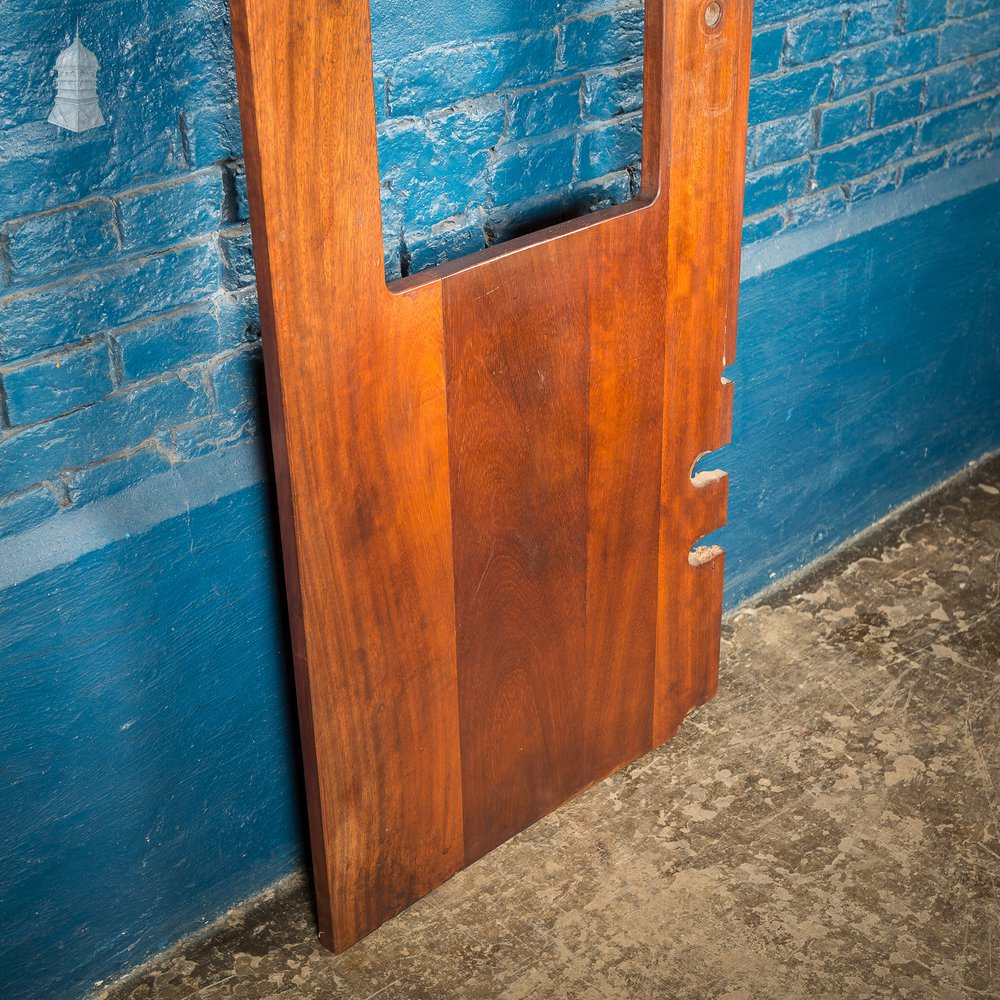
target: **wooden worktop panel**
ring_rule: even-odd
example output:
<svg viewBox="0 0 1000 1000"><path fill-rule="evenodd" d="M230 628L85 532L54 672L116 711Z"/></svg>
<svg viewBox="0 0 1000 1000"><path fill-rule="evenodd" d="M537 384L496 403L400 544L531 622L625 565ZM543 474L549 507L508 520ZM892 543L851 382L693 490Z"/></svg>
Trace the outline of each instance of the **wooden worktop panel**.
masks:
<svg viewBox="0 0 1000 1000"><path fill-rule="evenodd" d="M368 0L232 0L233 23L317 898L321 940L341 951L453 874L575 793L672 735L688 711L716 690L723 558L716 550L690 550L725 519L726 481L722 473L691 476L697 458L728 440L732 389L720 378L734 347L750 28L750 0L648 0L646 8L643 187L635 202L529 236L388 286L384 282Z"/></svg>

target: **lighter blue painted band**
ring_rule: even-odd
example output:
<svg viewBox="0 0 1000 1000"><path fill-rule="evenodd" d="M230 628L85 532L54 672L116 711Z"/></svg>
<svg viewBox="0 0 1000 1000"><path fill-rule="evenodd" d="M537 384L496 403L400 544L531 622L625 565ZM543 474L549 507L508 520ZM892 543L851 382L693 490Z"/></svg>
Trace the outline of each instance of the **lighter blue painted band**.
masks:
<svg viewBox="0 0 1000 1000"><path fill-rule="evenodd" d="M957 198L1000 181L1000 155L932 174L895 191L886 193L848 208L837 216L785 234L780 234L743 248L741 262L741 281L753 279L834 244Z"/></svg>
<svg viewBox="0 0 1000 1000"><path fill-rule="evenodd" d="M112 544L147 531L168 520L262 482L267 475L260 442L251 440L229 449L187 462L142 482L114 496L96 501L80 509L63 512L36 526L0 542L0 591ZM1000 181L1000 157L994 157L926 177L903 189L873 198L834 218L745 247L742 256L742 281L755 278L831 245Z"/></svg>
<svg viewBox="0 0 1000 1000"><path fill-rule="evenodd" d="M248 441L237 446L180 464L168 471L149 478L113 496L98 500L78 509L62 512L38 525L0 541L0 590L6 589L131 536L142 534L169 519L179 516L262 482L266 473L260 441Z"/></svg>

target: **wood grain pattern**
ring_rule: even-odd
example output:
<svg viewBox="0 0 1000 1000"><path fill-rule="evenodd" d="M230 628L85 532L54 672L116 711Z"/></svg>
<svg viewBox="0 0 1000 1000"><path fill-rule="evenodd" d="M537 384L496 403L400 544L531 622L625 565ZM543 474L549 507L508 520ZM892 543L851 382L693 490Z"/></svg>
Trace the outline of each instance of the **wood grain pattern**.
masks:
<svg viewBox="0 0 1000 1000"><path fill-rule="evenodd" d="M340 951L467 864L570 797L671 735L687 712L715 690L723 559L689 560L690 547L724 519L726 484L721 474L690 479L694 460L727 440L731 396L720 375L734 343L750 15L749 0L725 1L721 23L709 29L701 0L646 4L643 188L635 202L513 241L387 287L384 281L367 0L233 0L232 11L304 756L321 938Z"/></svg>
<svg viewBox="0 0 1000 1000"><path fill-rule="evenodd" d="M458 662L466 859L471 862L534 821L582 787L576 749L582 685L564 682L585 667L588 330L585 245L572 238L543 246L539 252L502 257L491 267L465 271L444 284L444 314L447 342L449 442L452 478ZM567 279L554 287L548 279L560 267ZM566 243L579 245L575 257Z"/></svg>
<svg viewBox="0 0 1000 1000"><path fill-rule="evenodd" d="M725 523L727 486L723 473L691 476L698 458L728 443L731 424L731 384L723 380L722 369L734 360L749 72L749 51L752 11L750 3L722 3L722 19L712 28L684 2L674 6L674 70L671 101L670 168L665 180L669 205L667 280L669 321L666 355L656 679L654 697L654 745L671 738L688 712L716 694L724 556L708 549L692 557L689 552L703 536Z"/></svg>
<svg viewBox="0 0 1000 1000"><path fill-rule="evenodd" d="M255 258L268 286L261 301L266 333L269 391L279 480L309 799L311 836L322 940L340 950L437 885L464 864L451 555L451 525L440 294L434 286L400 297L386 290L383 272L367 4L264 4L236 0L233 16L254 209ZM324 183L317 164L326 164L337 184Z"/></svg>

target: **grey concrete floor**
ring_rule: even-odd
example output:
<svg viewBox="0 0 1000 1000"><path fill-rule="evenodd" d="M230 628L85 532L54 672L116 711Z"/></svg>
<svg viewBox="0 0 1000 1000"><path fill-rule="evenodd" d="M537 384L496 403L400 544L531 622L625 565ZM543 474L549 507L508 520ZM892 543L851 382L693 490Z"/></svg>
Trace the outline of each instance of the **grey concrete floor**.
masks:
<svg viewBox="0 0 1000 1000"><path fill-rule="evenodd" d="M503 998L788 1000L792 998L1000 998L1000 459L991 460L905 512L791 586L734 615L726 625L719 699L693 714L675 740L579 797L461 874L339 958L318 947L307 883L295 878L228 916L203 935L99 995L106 1000L262 998Z"/></svg>

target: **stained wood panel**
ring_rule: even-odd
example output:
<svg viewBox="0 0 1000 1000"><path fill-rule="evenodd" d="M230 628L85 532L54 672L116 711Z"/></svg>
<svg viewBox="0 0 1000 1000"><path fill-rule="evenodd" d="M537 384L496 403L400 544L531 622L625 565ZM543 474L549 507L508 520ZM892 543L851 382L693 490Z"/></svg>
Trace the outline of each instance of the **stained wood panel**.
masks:
<svg viewBox="0 0 1000 1000"><path fill-rule="evenodd" d="M561 242L544 245L536 253L502 256L490 267L463 271L444 283L444 318L447 348L449 441L452 479L459 704L467 861L474 860L543 815L585 784L575 754L586 665L588 299L586 245L570 238L579 246L575 254ZM567 279L553 287L550 277L561 266ZM583 682L568 686L564 680L576 674Z"/></svg>
<svg viewBox="0 0 1000 1000"><path fill-rule="evenodd" d="M664 177L669 205L667 279L667 330L656 674L653 735L655 745L671 738L688 712L716 694L724 559L721 551L690 552L703 536L725 523L727 486L723 473L693 474L696 460L728 443L732 411L731 384L723 380L721 369L734 360L746 127L746 104L749 85L748 41L752 14L751 4L722 3L720 22L711 29L682 2L673 6L674 56L670 124L670 168Z"/></svg>
<svg viewBox="0 0 1000 1000"><path fill-rule="evenodd" d="M439 289L392 296L383 281L374 118L371 74L357 68L370 54L356 4L249 4L232 8L254 224L253 228L279 494L321 936L331 947L342 947L364 935L463 866L463 846L445 390ZM323 163L350 197L331 197L315 165ZM344 104L341 116L328 115L332 93Z"/></svg>
<svg viewBox="0 0 1000 1000"><path fill-rule="evenodd" d="M649 596L657 591L660 476L664 360L665 283L649 280L649 273L666 274L666 246L656 242L655 214L628 216L632 245L645 248L650 266L627 271L602 264L620 250L621 235L610 227L591 234L590 309L590 363L588 431L587 682L580 747L582 768L593 780L605 776L649 750L656 640L656 608Z"/></svg>
<svg viewBox="0 0 1000 1000"><path fill-rule="evenodd" d="M726 483L722 474L690 478L694 461L727 440L731 397L720 376L734 344L750 7L747 0L726 1L715 24L701 1L647 2L643 188L636 202L535 234L389 286L384 283L367 0L232 0L232 11L300 716L321 938L340 951L470 862L570 797L671 735L688 711L715 691L723 558L711 552L690 557L692 545L724 519Z"/></svg>

